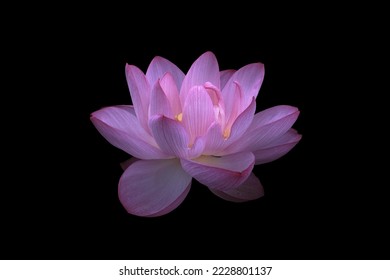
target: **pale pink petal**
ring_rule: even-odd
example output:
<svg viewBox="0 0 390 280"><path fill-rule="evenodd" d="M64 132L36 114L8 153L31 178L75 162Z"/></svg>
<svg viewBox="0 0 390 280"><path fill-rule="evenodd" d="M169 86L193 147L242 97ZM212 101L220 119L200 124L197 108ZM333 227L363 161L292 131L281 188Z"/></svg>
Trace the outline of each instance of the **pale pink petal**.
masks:
<svg viewBox="0 0 390 280"><path fill-rule="evenodd" d="M212 101L206 89L202 86L195 86L191 88L188 96L183 107L182 123L189 133L190 139L190 146L197 137L205 135L207 130L211 124L214 120L214 111Z"/></svg>
<svg viewBox="0 0 390 280"><path fill-rule="evenodd" d="M145 131L150 132L148 125L148 110L150 101L151 87L148 82L144 74L140 69L135 66L126 64L126 76L129 89L132 101L135 111L136 115Z"/></svg>
<svg viewBox="0 0 390 280"><path fill-rule="evenodd" d="M249 152L244 152L221 157L209 156L203 156L191 160L181 159L181 163L184 170L201 183L210 188L225 191L239 186L248 178L253 168L255 160L254 155Z"/></svg>
<svg viewBox="0 0 390 280"><path fill-rule="evenodd" d="M247 180L243 184L236 188L225 191L215 190L214 188L209 190L219 197L228 201L235 202L244 202L257 199L264 196L264 189L258 178L252 173L251 173Z"/></svg>
<svg viewBox="0 0 390 280"><path fill-rule="evenodd" d="M222 93L224 100L233 94L235 90L234 82L238 82L242 89L243 94L243 98L241 108L246 108L252 100L252 96L256 98L259 92L262 83L264 78L264 65L261 63L254 63L245 66L236 71L227 82L225 86L222 91Z"/></svg>
<svg viewBox="0 0 390 280"><path fill-rule="evenodd" d="M226 152L232 153L240 151L255 151L261 149L281 136L289 130L296 120L299 114L299 110L295 107L284 105L280 105L267 109L256 114L254 117L251 125L241 138L229 146L226 150Z"/></svg>
<svg viewBox="0 0 390 280"><path fill-rule="evenodd" d="M184 200L188 194L191 188L191 180L189 184L187 187L181 195L172 203L169 206L162 210L151 215L147 215L146 217L155 217L164 215L170 212L178 207Z"/></svg>
<svg viewBox="0 0 390 280"><path fill-rule="evenodd" d="M170 73L172 76L177 88L180 88L183 80L185 76L183 72L174 64L168 60L159 56L156 56L151 62L148 68L146 73L146 77L152 87L153 85L167 73Z"/></svg>
<svg viewBox="0 0 390 280"><path fill-rule="evenodd" d="M141 126L135 114L132 106L118 106L114 107L106 107L91 114L91 120L94 125L106 140L116 147L140 159L154 159L169 158L170 156L161 151L154 140Z"/></svg>
<svg viewBox="0 0 390 280"><path fill-rule="evenodd" d="M234 90L229 96L225 96L224 100L225 108L225 116L227 121L224 129L229 131L229 135L230 134L230 130L233 123L241 112L240 112L242 100L242 93L241 86L237 83L233 83L232 88L233 86Z"/></svg>
<svg viewBox="0 0 390 280"><path fill-rule="evenodd" d="M221 102L223 101L221 92L220 92L219 88L218 88L211 83L210 82L206 82L204 85L204 89L205 88L209 95L213 105L216 106L220 106Z"/></svg>
<svg viewBox="0 0 390 280"><path fill-rule="evenodd" d="M231 127L230 137L230 141L234 141L242 136L248 129L251 125L254 118L254 116L256 108L256 102L254 97L253 96L252 101L249 105L235 120L232 126Z"/></svg>
<svg viewBox="0 0 390 280"><path fill-rule="evenodd" d="M280 158L286 154L299 142L302 137L295 129L290 129L283 135L278 138L274 141L269 144L265 147L261 149L254 151L255 159L256 160L255 164L261 164L270 162Z"/></svg>
<svg viewBox="0 0 390 280"><path fill-rule="evenodd" d="M220 89L223 89L227 82L236 71L237 70L229 69L227 70L220 71Z"/></svg>
<svg viewBox="0 0 390 280"><path fill-rule="evenodd" d="M256 103L253 97L252 102L236 119L231 127L225 126L224 130L219 122L214 122L208 129L205 136L205 149L203 153L206 155L212 155L219 156L229 154L232 152L228 151L224 152L224 149L233 143L243 135L249 127L252 122L256 106Z"/></svg>
<svg viewBox="0 0 390 280"><path fill-rule="evenodd" d="M171 105L172 110L174 115L176 116L183 112L182 111L182 110L180 101L178 88L175 82L173 77L170 73L166 73L161 79L160 81L160 85L162 89L167 97Z"/></svg>
<svg viewBox="0 0 390 280"><path fill-rule="evenodd" d="M139 216L149 216L151 217L161 215L173 210L184 198L188 191L191 181L191 177L181 168L179 160L175 159L169 160L141 160L134 163L124 172L120 180L118 191L120 201L126 210L131 214Z"/></svg>
<svg viewBox="0 0 390 280"><path fill-rule="evenodd" d="M162 88L161 87L159 82L156 82L154 86L151 95L149 111L149 119L151 116L158 115L163 115L169 118L174 118L174 115L169 101Z"/></svg>
<svg viewBox="0 0 390 280"><path fill-rule="evenodd" d="M174 155L180 158L188 158L197 157L201 154L204 149L204 141L200 138L195 139L194 143L190 148L189 143L189 136L187 132L183 126L181 122L174 120L168 118L161 115L152 116L149 123L152 133L155 139L161 150L170 155Z"/></svg>
<svg viewBox="0 0 390 280"><path fill-rule="evenodd" d="M214 119L218 122L222 124L225 123L225 107L221 92L219 89L212 84L208 82L206 82L204 86L210 97L212 101L212 103L214 107Z"/></svg>
<svg viewBox="0 0 390 280"><path fill-rule="evenodd" d="M205 148L203 152L204 155L219 155L219 152L223 150L226 146L226 141L223 136L222 126L218 122L214 122L208 129L204 138L205 138Z"/></svg>
<svg viewBox="0 0 390 280"><path fill-rule="evenodd" d="M212 52L207 52L202 55L194 62L186 75L184 79L180 90L180 94L181 104L184 105L185 100L187 97L191 88L194 86L198 86L203 85L207 82L211 83L218 88L220 88L220 79L219 68L217 60L215 56Z"/></svg>
<svg viewBox="0 0 390 280"><path fill-rule="evenodd" d="M237 118L231 128L230 133L226 139L226 130L224 131L222 130L221 125L216 122L211 125L207 131L205 138L205 148L203 152L204 155L208 155L221 156L233 153L229 151L232 149L226 150L226 149L246 132L252 122L256 106L256 103L253 97L252 102L247 109L242 112Z"/></svg>
<svg viewBox="0 0 390 280"><path fill-rule="evenodd" d="M131 165L137 161L141 159L139 159L134 157L132 157L120 163L120 165L123 171L124 170L125 170Z"/></svg>

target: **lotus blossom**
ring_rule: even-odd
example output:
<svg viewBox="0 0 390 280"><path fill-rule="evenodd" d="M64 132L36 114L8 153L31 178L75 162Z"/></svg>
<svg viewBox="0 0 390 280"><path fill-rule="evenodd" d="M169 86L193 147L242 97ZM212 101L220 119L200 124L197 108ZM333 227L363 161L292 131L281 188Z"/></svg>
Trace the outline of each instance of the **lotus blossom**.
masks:
<svg viewBox="0 0 390 280"><path fill-rule="evenodd" d="M257 199L265 194L259 180L252 172L255 164L262 164L278 159L292 149L302 137L292 127L299 114L299 110L291 106L283 105L270 108L255 114L257 96L264 78L264 67L262 63L249 64L236 71L230 70L220 71L216 57L212 52L206 52L193 63L186 75L175 65L166 59L157 56L151 62L145 74L136 66L126 65L125 71L133 105L126 105L107 107L92 113L91 120L96 128L109 143L135 157L125 165L125 170L119 181L119 198L126 211L136 216L155 217L169 213L181 204L189 192L193 178L210 189L216 195L228 201L241 202Z"/></svg>

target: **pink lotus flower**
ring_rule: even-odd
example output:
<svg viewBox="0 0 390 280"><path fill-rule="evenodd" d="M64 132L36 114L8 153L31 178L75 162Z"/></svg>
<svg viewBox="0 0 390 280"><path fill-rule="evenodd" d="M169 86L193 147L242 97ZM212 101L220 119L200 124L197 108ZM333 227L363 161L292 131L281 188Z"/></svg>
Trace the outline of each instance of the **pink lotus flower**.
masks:
<svg viewBox="0 0 390 280"><path fill-rule="evenodd" d="M270 162L283 156L299 142L301 135L291 128L299 114L298 108L288 106L276 106L255 114L256 105L255 101L264 77L264 66L260 63L248 64L237 71L233 70L219 71L218 63L213 53L207 51L195 61L186 75L176 65L161 57L155 57L150 64L145 75L140 69L132 65L126 65L126 75L133 106L126 105L107 107L92 113L91 120L97 129L111 144L137 158L125 170L119 182L119 199L129 213L140 216L154 217L166 214L174 209L184 200L190 189L192 178L207 186L214 194L226 200L238 202L252 200L264 196L263 188L259 180L252 172L254 165Z"/></svg>

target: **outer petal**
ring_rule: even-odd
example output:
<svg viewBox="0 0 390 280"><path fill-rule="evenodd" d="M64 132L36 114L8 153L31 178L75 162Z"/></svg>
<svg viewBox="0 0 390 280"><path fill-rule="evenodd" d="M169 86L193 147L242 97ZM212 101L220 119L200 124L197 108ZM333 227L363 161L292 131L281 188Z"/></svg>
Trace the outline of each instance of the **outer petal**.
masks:
<svg viewBox="0 0 390 280"><path fill-rule="evenodd" d="M221 157L207 156L202 156L198 158L190 160L181 159L182 168L189 174L203 184L210 188L224 191L235 188L242 184L249 176L253 168L255 160L254 155L249 152L245 152Z"/></svg>
<svg viewBox="0 0 390 280"><path fill-rule="evenodd" d="M177 159L169 160L148 160L150 161L141 160L134 163L124 172L120 180L118 192L121 203L129 213L139 216L157 216L165 214L177 207L184 199L188 192L191 181L191 177L182 169Z"/></svg>
<svg viewBox="0 0 390 280"><path fill-rule="evenodd" d="M189 133L190 137L190 144L192 144L196 137L203 136L206 132L209 127L214 120L214 113L213 104L211 99L206 89L202 86L194 86L190 91L189 95L186 100L183 108L182 123Z"/></svg>
<svg viewBox="0 0 390 280"><path fill-rule="evenodd" d="M197 59L192 65L184 79L180 90L180 94L181 104L184 105L185 100L187 97L191 88L194 86L198 86L203 85L207 82L211 83L218 88L220 88L220 79L219 68L217 60L215 56L212 52L206 52Z"/></svg>
<svg viewBox="0 0 390 280"><path fill-rule="evenodd" d="M211 192L223 199L233 202L243 202L257 199L264 196L264 189L258 178L252 173L251 173L247 180L243 184L236 188L225 191L221 191L213 189L210 189Z"/></svg>
<svg viewBox="0 0 390 280"><path fill-rule="evenodd" d="M146 73L146 77L152 87L156 83L158 79L162 78L166 73L170 73L172 76L174 80L177 87L180 88L183 80L185 76L183 72L174 64L168 60L159 56L156 56L151 62L148 68Z"/></svg>
<svg viewBox="0 0 390 280"><path fill-rule="evenodd" d="M141 126L136 116L135 115L133 107L129 106L117 106L115 107L106 107L91 114L91 121L106 140L116 147L140 159L155 159L168 158L171 157L161 151L154 140Z"/></svg>
<svg viewBox="0 0 390 280"><path fill-rule="evenodd" d="M148 109L150 101L151 88L144 74L140 69L135 66L126 64L126 76L129 89L136 115L139 120L145 131L149 132L148 123Z"/></svg>
<svg viewBox="0 0 390 280"><path fill-rule="evenodd" d="M180 158L190 158L197 157L201 154L204 149L204 141L200 138L196 139L191 147L189 145L189 136L182 124L178 121L170 119L161 115L157 115L152 117L151 118L149 124L152 132L155 139L162 151L168 154L173 155Z"/></svg>
<svg viewBox="0 0 390 280"><path fill-rule="evenodd" d="M184 200L188 194L191 188L191 180L187 187L181 195L172 203L169 206L154 214L149 215L146 217L155 217L164 215L170 212L178 207Z"/></svg>
<svg viewBox="0 0 390 280"><path fill-rule="evenodd" d="M245 66L241 68L231 76L231 77L227 82L225 86L222 91L222 96L223 94L224 99L233 94L235 90L234 82L238 82L241 85L243 93L243 100L241 104L242 108L246 108L252 100L252 96L256 98L259 92L262 83L264 78L264 65L261 63L254 63Z"/></svg>
<svg viewBox="0 0 390 280"><path fill-rule="evenodd" d="M137 161L140 160L140 159L133 157L130 158L120 163L120 165L123 171L124 171L131 165Z"/></svg>
<svg viewBox="0 0 390 280"><path fill-rule="evenodd" d="M163 115L170 118L174 119L174 115L172 110L171 105L160 84L160 82L157 82L154 86L152 91L151 96L149 111L149 118L150 116L159 115Z"/></svg>
<svg viewBox="0 0 390 280"><path fill-rule="evenodd" d="M261 149L277 139L289 130L296 120L299 114L299 110L295 107L284 105L280 105L268 109L258 113L255 115L251 125L244 135L239 139L228 147L225 151L232 153L240 151L255 151Z"/></svg>
<svg viewBox="0 0 390 280"><path fill-rule="evenodd" d="M229 69L228 70L224 70L220 72L220 88L223 89L227 82L236 71L237 70Z"/></svg>
<svg viewBox="0 0 390 280"><path fill-rule="evenodd" d="M275 140L265 147L261 149L257 150L253 152L256 160L255 164L261 164L269 162L278 159L286 154L299 142L302 137L295 129L291 129L283 135Z"/></svg>

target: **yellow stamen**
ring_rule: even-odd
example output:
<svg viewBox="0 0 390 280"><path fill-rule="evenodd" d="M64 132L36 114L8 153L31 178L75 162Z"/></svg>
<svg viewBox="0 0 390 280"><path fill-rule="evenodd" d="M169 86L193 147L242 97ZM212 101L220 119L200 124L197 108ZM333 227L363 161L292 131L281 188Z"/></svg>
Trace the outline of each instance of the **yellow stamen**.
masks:
<svg viewBox="0 0 390 280"><path fill-rule="evenodd" d="M179 114L175 116L175 120L177 120L181 122L182 120L182 113L179 113Z"/></svg>
<svg viewBox="0 0 390 280"><path fill-rule="evenodd" d="M224 139L226 140L228 137L229 139L230 133L231 132L229 128L225 129L225 130L223 134Z"/></svg>

